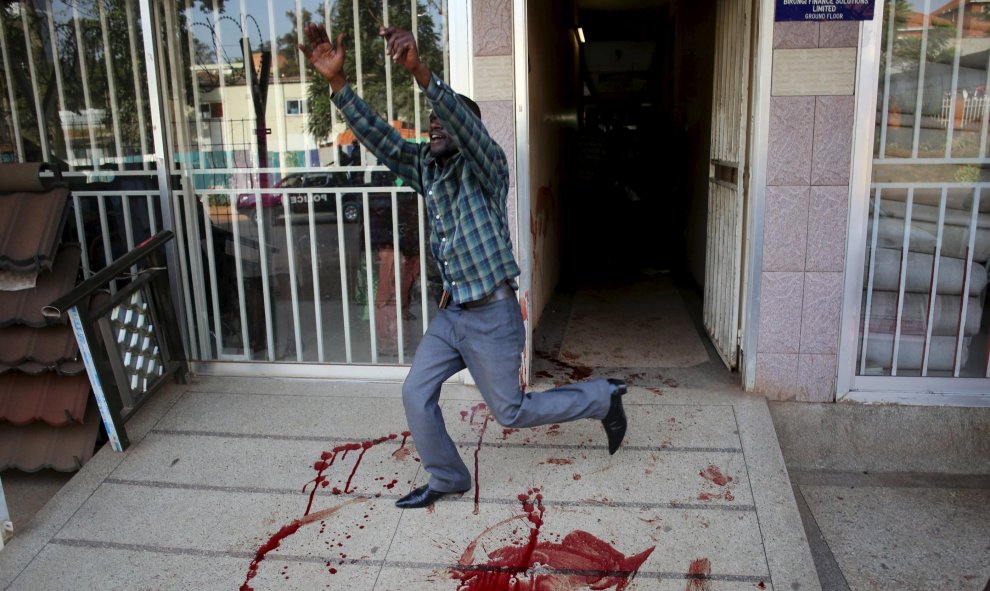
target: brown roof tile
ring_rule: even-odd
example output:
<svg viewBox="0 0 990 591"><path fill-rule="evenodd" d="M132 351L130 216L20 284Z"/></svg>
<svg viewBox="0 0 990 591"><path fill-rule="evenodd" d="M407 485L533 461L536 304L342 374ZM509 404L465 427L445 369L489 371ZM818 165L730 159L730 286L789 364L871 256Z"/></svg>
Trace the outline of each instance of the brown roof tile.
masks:
<svg viewBox="0 0 990 591"><path fill-rule="evenodd" d="M78 345L69 325L59 325L37 328L21 325L0 328L0 364L15 366L27 362L37 362L50 365L62 360L74 359L79 355Z"/></svg>
<svg viewBox="0 0 990 591"><path fill-rule="evenodd" d="M60 249L51 271L39 275L36 287L32 289L16 291L0 291L0 327L22 324L37 327L48 326L41 314L41 309L68 292L75 284L80 264L81 254L79 245L66 245Z"/></svg>
<svg viewBox="0 0 990 591"><path fill-rule="evenodd" d="M34 272L50 269L69 211L69 190L63 186L41 193L17 192L0 196L0 269L8 269L20 272Z"/></svg>
<svg viewBox="0 0 990 591"><path fill-rule="evenodd" d="M67 472L77 470L93 456L100 423L100 416L95 404L90 404L85 414L84 423L62 427L53 427L42 422L37 422L21 427L0 421L0 471L10 468L31 472L46 468Z"/></svg>
<svg viewBox="0 0 990 591"><path fill-rule="evenodd" d="M0 363L0 375L10 371L18 371L32 375L37 375L48 372L52 372L58 375L65 376L76 376L82 374L85 370L84 363L80 360L61 360L51 363L45 363L29 361L13 365Z"/></svg>
<svg viewBox="0 0 990 591"><path fill-rule="evenodd" d="M0 374L0 420L20 426L26 425L35 421L43 421L49 425L58 427L81 422L84 418L90 387L88 376L84 374L72 377L48 373L35 376L16 371Z"/></svg>

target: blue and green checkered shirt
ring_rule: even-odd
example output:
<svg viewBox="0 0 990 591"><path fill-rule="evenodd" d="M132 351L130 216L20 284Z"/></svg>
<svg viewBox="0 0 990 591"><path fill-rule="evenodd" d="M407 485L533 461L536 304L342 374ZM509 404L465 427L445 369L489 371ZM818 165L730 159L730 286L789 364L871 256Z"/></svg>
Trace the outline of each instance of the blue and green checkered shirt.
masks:
<svg viewBox="0 0 990 591"><path fill-rule="evenodd" d="M492 138L480 119L463 104L451 88L434 75L424 93L459 151L442 165L430 153L429 145L406 142L397 131L378 115L347 84L333 96L333 101L341 111L353 133L380 161L425 197L432 230L430 244L444 284L455 303L471 302L488 295L501 283L508 281L515 287L514 279L521 272L513 256L507 215L508 169L505 153Z"/></svg>

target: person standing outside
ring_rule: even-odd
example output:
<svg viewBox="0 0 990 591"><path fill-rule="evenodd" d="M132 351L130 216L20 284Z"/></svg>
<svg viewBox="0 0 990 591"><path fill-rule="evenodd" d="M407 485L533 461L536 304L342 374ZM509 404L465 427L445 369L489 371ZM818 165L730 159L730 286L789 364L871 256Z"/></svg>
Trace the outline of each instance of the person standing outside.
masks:
<svg viewBox="0 0 990 591"><path fill-rule="evenodd" d="M626 432L627 422L621 399L628 387L618 379L596 379L539 392L524 392L518 378L526 336L514 279L521 273L512 253L506 206L509 176L505 154L483 126L479 107L470 99L456 93L421 61L413 33L395 27L379 28L388 57L411 73L431 104L428 145L408 142L351 89L343 72L345 52L342 34L332 44L323 25L310 24L305 29L307 44L298 44L308 61L330 83L333 101L360 142L382 162L425 198L431 226L430 245L444 285L438 312L420 343L401 392L410 432L430 481L396 501L397 508L426 507L448 494L467 492L471 486L471 476L448 433L438 404L442 382L466 367L470 371L494 419L505 427L530 427L587 418L602 420L610 454L615 454Z"/></svg>

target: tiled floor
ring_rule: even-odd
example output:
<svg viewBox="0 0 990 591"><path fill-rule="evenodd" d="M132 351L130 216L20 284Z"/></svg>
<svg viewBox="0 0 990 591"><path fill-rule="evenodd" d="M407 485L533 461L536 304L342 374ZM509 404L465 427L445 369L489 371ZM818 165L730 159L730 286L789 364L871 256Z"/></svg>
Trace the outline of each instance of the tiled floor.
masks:
<svg viewBox="0 0 990 591"><path fill-rule="evenodd" d="M442 402L449 429L469 467L477 466L478 488L460 497L440 502L431 510L396 510L393 501L426 478L410 442L403 443L404 418L398 385L287 380L198 378L191 385L169 387L127 425L134 445L124 454L103 450L0 555L0 587L14 589L232 589L246 583L253 589L342 589L353 590L612 589L713 591L760 589L816 589L818 583L764 400L737 392L633 387L626 399L631 428L624 447L609 457L599 422L588 421L523 430L507 430L489 420L476 391L465 386L446 386ZM371 447L339 452L324 473L328 484L311 495L320 455L350 442L359 443L396 435ZM279 546L257 558L274 539Z"/></svg>
<svg viewBox="0 0 990 591"><path fill-rule="evenodd" d="M534 363L535 390L592 375L627 379L631 388L625 399L630 425L624 447L609 457L599 421L586 421L521 430L504 429L489 418L474 387L446 385L441 399L448 429L478 479L474 490L428 509L399 511L393 501L426 479L412 444L403 438L405 423L399 384L291 380L202 378L161 391L126 426L133 445L125 454L103 449L0 554L0 589L335 589L353 591L457 590L577 591L585 589L699 591L787 590L814 591L820 588L766 402L761 397L742 394L711 348L704 364L663 369L589 360L561 348L574 321L572 294L563 292L544 310ZM686 297L695 325L680 323L681 339L701 343L697 302ZM593 334L603 334L614 322L584 317ZM337 448L384 439L376 444L334 453ZM634 281L623 288L641 290Z"/></svg>

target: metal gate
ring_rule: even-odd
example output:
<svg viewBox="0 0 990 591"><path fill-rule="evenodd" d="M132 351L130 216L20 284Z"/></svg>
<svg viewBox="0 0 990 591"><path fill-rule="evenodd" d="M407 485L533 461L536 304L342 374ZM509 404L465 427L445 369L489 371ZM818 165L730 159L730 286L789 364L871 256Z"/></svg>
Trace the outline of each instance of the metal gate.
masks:
<svg viewBox="0 0 990 591"><path fill-rule="evenodd" d="M704 324L715 346L726 365L732 370L738 366L743 215L745 198L746 164L746 151L750 41L750 3L746 0L718 0L716 14L716 39L712 115L712 125L704 306Z"/></svg>
<svg viewBox="0 0 990 591"><path fill-rule="evenodd" d="M229 0L222 6L195 0L152 4L160 90L165 104L166 148L172 168L171 203L179 245L191 358L204 363L219 361L353 365L407 365L433 313L434 267L426 242L425 201L361 147L330 100L330 87L310 70L295 45L307 22L325 23L332 36L343 33L348 53L348 75L352 86L409 142L424 141L429 106L415 82L384 58L384 43L374 34L380 26L398 25L416 32L421 54L437 73L449 80L448 1L417 0L296 0L293 4L271 0Z"/></svg>
<svg viewBox="0 0 990 591"><path fill-rule="evenodd" d="M216 361L260 362L249 372L282 373L263 363L327 365L317 373L360 377L401 375L428 323L437 279L426 243L425 202L360 147L330 102L329 85L314 77L296 47L305 23L317 22L345 35L351 84L410 142L422 141L429 117L425 97L407 73L393 69L375 32L382 26L396 25L416 31L422 57L450 83L467 88L467 0L175 0L17 0L0 3L0 162L52 162L72 185L74 233L82 247L82 271L87 278L164 228L176 231L176 248L170 259L188 352L199 371ZM306 370L289 368L283 371L297 376Z"/></svg>

